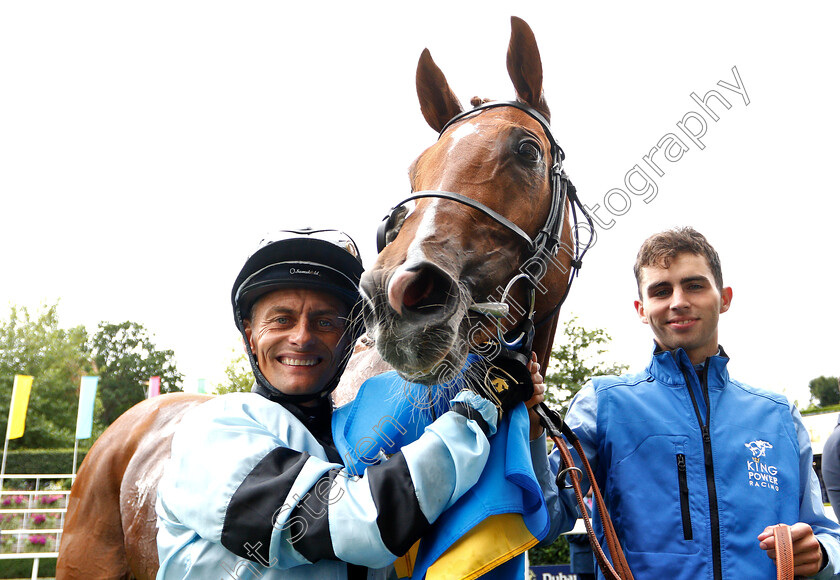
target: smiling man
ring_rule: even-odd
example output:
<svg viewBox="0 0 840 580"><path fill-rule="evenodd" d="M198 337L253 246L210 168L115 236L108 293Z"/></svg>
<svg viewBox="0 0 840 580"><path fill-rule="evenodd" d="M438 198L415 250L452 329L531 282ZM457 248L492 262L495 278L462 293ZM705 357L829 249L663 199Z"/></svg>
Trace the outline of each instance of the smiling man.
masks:
<svg viewBox="0 0 840 580"><path fill-rule="evenodd" d="M774 539L770 527L781 522L791 526L796 577L833 578L840 569L840 526L825 517L817 478L813 470L809 436L795 407L783 396L730 379L727 369L728 356L718 342L718 320L732 306L733 290L724 286L719 256L703 236L689 227L656 234L642 244L634 269L639 295L633 304L641 321L651 327L655 344L652 360L642 373L595 378L581 389L571 404L565 421L579 437L605 499L632 571L639 578L698 579L776 579ZM568 524L575 515L574 495L562 489L558 521ZM597 512L592 519L604 549L603 530ZM558 450L550 457L555 468L560 462Z"/></svg>
<svg viewBox="0 0 840 580"><path fill-rule="evenodd" d="M451 506L478 481L489 456L489 441L503 413L530 396L530 407L542 400L543 386L535 364L531 367L533 386L513 386L500 406L465 389L455 394L449 411L441 414L416 440L358 474L345 468L332 439L330 393L336 387L360 331L358 282L363 268L355 242L338 230L289 230L264 241L245 263L232 288L231 299L236 325L243 337L256 382L251 392L219 396L188 411L173 437L170 460L157 490L159 579L376 579L395 578L393 561L407 552L444 510ZM551 479L544 452L540 457L546 479Z"/></svg>

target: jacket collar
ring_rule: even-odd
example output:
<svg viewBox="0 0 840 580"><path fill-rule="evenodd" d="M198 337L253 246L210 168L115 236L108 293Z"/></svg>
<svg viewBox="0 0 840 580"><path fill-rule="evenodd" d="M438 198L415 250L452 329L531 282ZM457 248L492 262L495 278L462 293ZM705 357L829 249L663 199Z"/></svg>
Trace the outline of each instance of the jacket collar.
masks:
<svg viewBox="0 0 840 580"><path fill-rule="evenodd" d="M698 376L686 352L681 348L674 350L661 350L655 342L654 344L653 356L647 370L653 378L662 383L669 385L680 386L685 385L684 371L690 375ZM723 348L720 346L717 354L707 358L704 364L708 379L708 388L713 389L723 389L729 381L729 375L726 367L729 359Z"/></svg>

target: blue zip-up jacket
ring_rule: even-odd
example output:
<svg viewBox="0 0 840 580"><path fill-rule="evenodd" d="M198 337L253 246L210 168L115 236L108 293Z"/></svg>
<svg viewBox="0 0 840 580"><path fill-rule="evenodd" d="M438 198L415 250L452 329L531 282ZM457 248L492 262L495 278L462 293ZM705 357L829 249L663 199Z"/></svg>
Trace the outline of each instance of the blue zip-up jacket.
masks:
<svg viewBox="0 0 840 580"><path fill-rule="evenodd" d="M639 579L700 580L776 578L775 564L758 545L757 536L770 524L804 522L810 524L829 557L828 565L815 577L821 580L840 572L840 527L824 515L818 480L814 472L809 438L797 410L781 395L757 389L731 379L726 368L728 359L723 352L707 359L699 374L683 349L656 352L644 373L594 378L574 398L565 419L581 441L606 502L634 577ZM565 526L576 512L572 491L563 490L556 520ZM594 525L606 553L602 527L596 512ZM555 470L561 459L555 449L551 459Z"/></svg>

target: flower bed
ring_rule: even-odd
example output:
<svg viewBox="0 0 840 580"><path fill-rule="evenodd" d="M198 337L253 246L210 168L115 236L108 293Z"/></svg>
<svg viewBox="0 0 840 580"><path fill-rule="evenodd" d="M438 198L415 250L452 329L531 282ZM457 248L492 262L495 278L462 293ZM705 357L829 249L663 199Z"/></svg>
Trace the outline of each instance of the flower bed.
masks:
<svg viewBox="0 0 840 580"><path fill-rule="evenodd" d="M33 530L18 534L11 534L5 533L0 536L0 553L18 553L51 552L56 550L57 534L44 534L33 531L61 528L61 512L41 512L0 513L0 530L12 531L17 530ZM52 509L61 510L66 504L65 496L53 493L44 493L31 496L18 494L3 494L0 498L0 509L13 510L28 510L31 506L32 510Z"/></svg>

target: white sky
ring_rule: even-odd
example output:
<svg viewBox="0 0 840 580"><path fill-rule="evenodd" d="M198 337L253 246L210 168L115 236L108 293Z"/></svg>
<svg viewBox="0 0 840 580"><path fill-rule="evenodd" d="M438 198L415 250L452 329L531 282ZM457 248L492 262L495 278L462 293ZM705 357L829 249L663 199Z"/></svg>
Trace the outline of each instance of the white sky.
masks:
<svg viewBox="0 0 840 580"><path fill-rule="evenodd" d="M172 348L189 390L202 378L217 382L239 344L229 305L230 286L243 261L265 230L304 225L337 226L354 236L372 265L375 227L390 206L408 194L406 167L436 136L422 119L414 90L414 72L420 52L427 46L465 105L473 95L505 99L514 96L504 63L512 13L524 18L534 29L541 52L555 135L567 153L566 168L586 203L604 205L604 196L690 111L701 111L689 94L718 90L733 105L707 126L704 151L693 145L678 162L663 162L657 197L647 204L637 197L611 230L602 232L564 309L588 327L604 327L614 336L611 359L638 367L647 362L652 336L633 311L635 289L631 268L638 246L649 234L676 225L692 225L704 232L722 256L725 283L734 289L733 308L721 318L721 341L733 359L729 367L736 378L807 400L807 382L818 375L840 375L838 352L837 184L840 9L836 3L705 3L422 2L408 12L397 3L178 2L39 2L12 0L0 3L0 269L0 307L59 302L63 326L132 320L148 326L159 348ZM716 84L720 79L733 85L736 66L751 103Z"/></svg>

